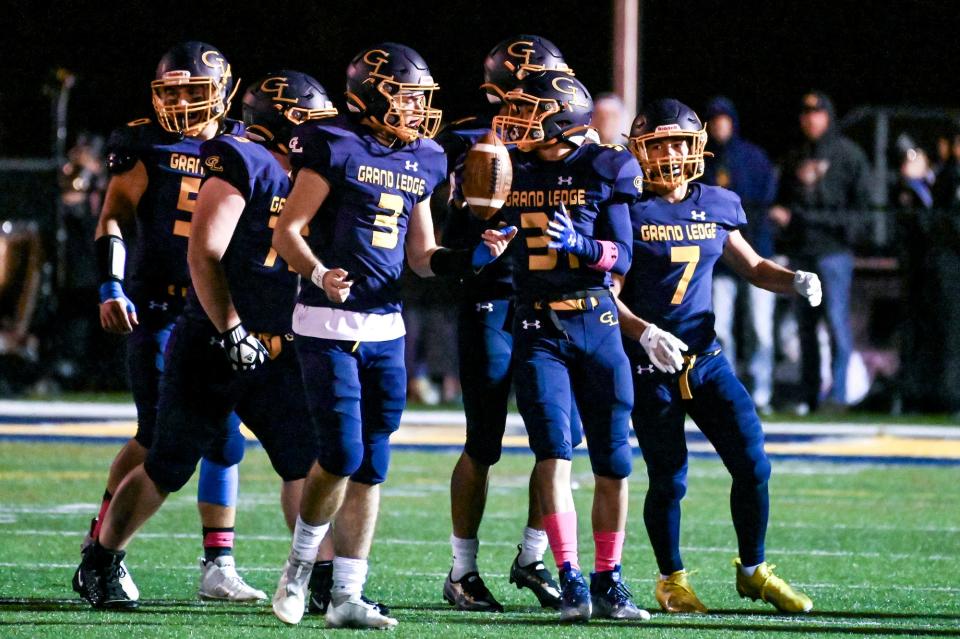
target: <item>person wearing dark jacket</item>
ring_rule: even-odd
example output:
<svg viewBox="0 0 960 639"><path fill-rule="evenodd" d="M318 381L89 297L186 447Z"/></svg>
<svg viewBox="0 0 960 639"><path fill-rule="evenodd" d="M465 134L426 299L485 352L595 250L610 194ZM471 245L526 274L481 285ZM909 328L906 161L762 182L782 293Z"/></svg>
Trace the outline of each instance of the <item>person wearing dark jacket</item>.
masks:
<svg viewBox="0 0 960 639"><path fill-rule="evenodd" d="M770 258L774 253L774 228L766 213L776 194L777 183L775 171L764 150L741 137L738 113L732 101L719 95L708 102L705 111L709 136L707 146L713 157L707 159L702 183L724 187L738 194L747 217L747 226L740 231L761 257ZM745 282L721 262L714 270L713 293L716 331L728 360L736 368L737 350L733 327L738 295L741 291L749 295L749 324L756 337L756 346L750 359L749 370L753 383L752 397L760 413L770 412L774 359L774 312L776 297L774 293L755 286L741 286Z"/></svg>
<svg viewBox="0 0 960 639"><path fill-rule="evenodd" d="M831 368L833 381L826 399L832 408L843 410L846 406L846 373L853 346L849 315L849 304L854 262L848 232L858 213L870 207L869 182L870 168L864 153L857 145L836 130L834 106L829 97L821 92L811 91L802 97L799 124L805 140L788 154L782 167L780 184L775 206L770 209L770 218L783 229L784 251L791 259L792 267L820 273L824 290L824 308L831 339ZM820 358L816 330L820 309L797 307L801 351L802 389L805 402L811 410L816 409L821 398Z"/></svg>

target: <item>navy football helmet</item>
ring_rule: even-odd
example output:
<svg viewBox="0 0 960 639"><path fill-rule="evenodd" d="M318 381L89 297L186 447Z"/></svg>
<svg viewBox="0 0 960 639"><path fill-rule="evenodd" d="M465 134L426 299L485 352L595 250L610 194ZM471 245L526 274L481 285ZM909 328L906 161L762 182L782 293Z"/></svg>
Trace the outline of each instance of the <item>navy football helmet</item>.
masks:
<svg viewBox="0 0 960 639"><path fill-rule="evenodd" d="M355 56L347 70L346 98L349 110L359 113L371 127L402 143L408 143L420 137L432 138L439 129L442 111L432 107L433 94L440 88L434 81L427 64L417 52L404 45L393 43L383 43L364 50Z"/></svg>
<svg viewBox="0 0 960 639"><path fill-rule="evenodd" d="M654 101L645 106L632 124L629 140L629 148L641 165L644 183L674 189L703 175L704 169L705 146L707 141L707 132L699 117L691 108L675 99L669 98ZM685 142L682 149L666 152L656 159L650 158L649 145L666 140Z"/></svg>
<svg viewBox="0 0 960 639"><path fill-rule="evenodd" d="M324 87L310 75L294 70L281 70L264 76L253 83L247 88L242 101L242 114L248 137L265 142L267 146L282 153L288 153L287 144L294 126L309 120L319 119L337 115L338 111L330 100Z"/></svg>
<svg viewBox="0 0 960 639"><path fill-rule="evenodd" d="M539 36L531 35L519 35L504 40L496 45L484 59L484 81L480 88L486 91L488 99L493 103L501 102L505 93L515 88L520 80L537 71L551 70L564 71L573 75L572 69L566 64L560 51L552 42Z"/></svg>
<svg viewBox="0 0 960 639"><path fill-rule="evenodd" d="M493 128L498 137L507 145L516 145L520 150L524 151L564 140L579 145L588 131L593 112L593 101L591 95L581 82L567 72L554 70L536 72L520 80L518 86L505 94L503 99L508 106L508 112L494 117Z"/></svg>
<svg viewBox="0 0 960 639"><path fill-rule="evenodd" d="M187 136L196 136L211 122L225 118L236 90L230 64L218 49L206 43L194 41L179 43L164 54L158 65L155 78L151 83L154 107L159 123L165 130Z"/></svg>

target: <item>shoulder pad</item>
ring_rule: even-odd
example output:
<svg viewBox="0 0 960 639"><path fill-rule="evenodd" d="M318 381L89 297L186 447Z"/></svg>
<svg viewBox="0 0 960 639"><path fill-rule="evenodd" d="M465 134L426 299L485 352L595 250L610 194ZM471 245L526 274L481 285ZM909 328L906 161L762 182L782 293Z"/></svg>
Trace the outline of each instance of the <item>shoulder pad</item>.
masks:
<svg viewBox="0 0 960 639"><path fill-rule="evenodd" d="M129 171L136 164L144 150L153 145L169 142L171 135L166 133L150 118L142 118L129 122L125 125L114 130L109 137L106 148L108 169L111 174L120 174Z"/></svg>
<svg viewBox="0 0 960 639"><path fill-rule="evenodd" d="M610 144L590 144L583 147L588 153L592 153L592 165L597 174L601 177L608 180L613 180L617 178L624 164L628 163L634 157L623 146Z"/></svg>
<svg viewBox="0 0 960 639"><path fill-rule="evenodd" d="M225 118L221 127L223 134L238 136L242 136L245 131L245 126L243 122L229 118Z"/></svg>

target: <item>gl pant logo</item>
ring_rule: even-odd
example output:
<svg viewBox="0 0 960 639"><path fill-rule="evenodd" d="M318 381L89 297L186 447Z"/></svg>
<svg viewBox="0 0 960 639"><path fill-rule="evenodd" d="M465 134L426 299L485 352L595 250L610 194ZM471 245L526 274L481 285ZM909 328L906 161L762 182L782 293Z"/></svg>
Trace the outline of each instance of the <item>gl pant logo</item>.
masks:
<svg viewBox="0 0 960 639"><path fill-rule="evenodd" d="M488 302L484 303L476 303L476 311L479 312L484 311L489 312L493 312L493 306L492 302Z"/></svg>
<svg viewBox="0 0 960 639"><path fill-rule="evenodd" d="M706 221L706 212L704 211L698 212L694 210L690 212L692 220Z"/></svg>
<svg viewBox="0 0 960 639"><path fill-rule="evenodd" d="M558 186L568 185L568 186L572 185L573 180L572 176L562 177L564 176L558 176L557 180Z"/></svg>
<svg viewBox="0 0 960 639"><path fill-rule="evenodd" d="M614 315L612 311L607 311L602 313L600 317L600 322L610 326L614 326L618 324L618 319Z"/></svg>
<svg viewBox="0 0 960 639"><path fill-rule="evenodd" d="M538 330L541 328L541 323L538 319L532 322L528 322L527 320L522 320L522 326L524 330L528 330L531 328Z"/></svg>
<svg viewBox="0 0 960 639"><path fill-rule="evenodd" d="M641 375L645 373L653 373L655 369L653 364L646 366L641 365L637 365L636 370L637 374Z"/></svg>
<svg viewBox="0 0 960 639"><path fill-rule="evenodd" d="M160 303L161 302L149 301L149 309L153 310L158 309L162 311L168 311L168 303L164 302Z"/></svg>
<svg viewBox="0 0 960 639"><path fill-rule="evenodd" d="M405 168L407 171L418 172L418 162L413 162L409 160L405 160Z"/></svg>

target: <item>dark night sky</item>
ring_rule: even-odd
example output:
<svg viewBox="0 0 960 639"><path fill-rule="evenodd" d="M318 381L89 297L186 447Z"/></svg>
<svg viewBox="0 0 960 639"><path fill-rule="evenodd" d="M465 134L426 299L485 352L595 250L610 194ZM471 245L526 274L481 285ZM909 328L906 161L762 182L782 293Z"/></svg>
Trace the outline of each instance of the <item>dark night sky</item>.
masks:
<svg viewBox="0 0 960 639"><path fill-rule="evenodd" d="M180 39L200 39L218 46L231 61L235 74L247 81L275 66L297 68L315 75L335 97L341 94L346 63L359 49L382 40L402 41L425 56L442 88L437 100L451 118L466 114L481 98L477 89L483 57L496 41L515 33L537 33L554 41L592 93L611 89L611 8L609 2L462 0L443 2L270 2L256 10L232 11L228 2L131 2L124 3L6 2L0 56L5 81L0 89L0 156L42 156L50 147L49 103L41 89L52 68L62 65L78 73L79 81L71 97L70 132L83 128L101 132L150 112L148 82L164 49ZM794 135L797 97L807 88L818 87L833 95L840 112L862 103L960 106L956 77L960 66L960 50L954 41L960 30L960 14L949 0L882 3L813 0L797 2L645 0L642 52L644 96L673 95L697 108L718 91L731 96L742 111L745 133L774 152Z"/></svg>

